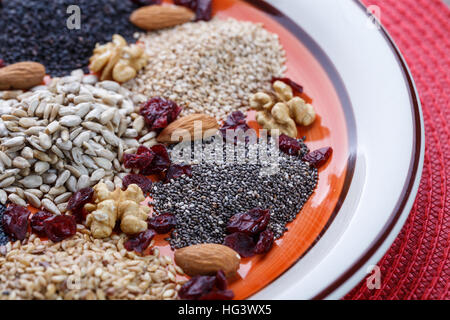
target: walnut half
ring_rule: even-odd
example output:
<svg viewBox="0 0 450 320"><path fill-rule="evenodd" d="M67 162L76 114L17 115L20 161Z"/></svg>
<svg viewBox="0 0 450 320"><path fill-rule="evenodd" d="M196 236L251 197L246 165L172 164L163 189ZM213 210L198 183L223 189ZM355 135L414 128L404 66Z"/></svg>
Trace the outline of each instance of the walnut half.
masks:
<svg viewBox="0 0 450 320"><path fill-rule="evenodd" d="M112 39L112 42L102 45L97 44L94 50L93 55L90 59L90 69L94 72L100 72L100 80L113 80L119 82L125 82L134 78L139 70L146 66L148 62L148 57L145 53L144 49L138 45L134 44L129 46L126 41L122 36L115 34Z"/></svg>

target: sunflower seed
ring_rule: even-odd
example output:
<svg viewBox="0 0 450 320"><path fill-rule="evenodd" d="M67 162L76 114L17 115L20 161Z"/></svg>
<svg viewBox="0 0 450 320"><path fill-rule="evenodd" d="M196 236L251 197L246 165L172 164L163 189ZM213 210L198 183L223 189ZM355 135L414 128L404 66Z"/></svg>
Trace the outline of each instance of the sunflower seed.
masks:
<svg viewBox="0 0 450 320"><path fill-rule="evenodd" d="M11 193L10 195L9 193L8 199L12 202L18 205L26 207L27 205L26 201L18 196L17 194Z"/></svg>
<svg viewBox="0 0 450 320"><path fill-rule="evenodd" d="M21 156L26 159L33 159L33 150L29 147L24 147L21 152Z"/></svg>
<svg viewBox="0 0 450 320"><path fill-rule="evenodd" d="M52 142L50 136L45 133L42 133L42 131L39 135L39 142L40 146L46 150L50 149L52 145Z"/></svg>
<svg viewBox="0 0 450 320"><path fill-rule="evenodd" d="M74 99L74 103L77 105L83 103L92 102L94 101L94 97L90 94L81 94L83 95L76 96Z"/></svg>
<svg viewBox="0 0 450 320"><path fill-rule="evenodd" d="M76 108L76 115L80 117L81 118L85 117L89 112L91 109L92 104L88 102L86 103L82 103L77 105Z"/></svg>
<svg viewBox="0 0 450 320"><path fill-rule="evenodd" d="M61 186L63 186L70 176L70 171L68 170L64 170L59 176L55 183L55 187L57 188Z"/></svg>
<svg viewBox="0 0 450 320"><path fill-rule="evenodd" d="M30 175L18 181L25 187L28 188L35 188L40 186L43 182L42 177L37 175Z"/></svg>
<svg viewBox="0 0 450 320"><path fill-rule="evenodd" d="M69 170L73 176L76 176L74 177L79 178L81 175L80 171L74 166L70 165L66 165L65 168Z"/></svg>
<svg viewBox="0 0 450 320"><path fill-rule="evenodd" d="M143 117L142 116L138 116L133 122L133 129L137 131L137 132L141 132L144 127L145 127L145 121Z"/></svg>
<svg viewBox="0 0 450 320"><path fill-rule="evenodd" d="M35 163L34 167L34 171L39 174L41 174L47 171L50 167L49 163L41 161L39 161Z"/></svg>
<svg viewBox="0 0 450 320"><path fill-rule="evenodd" d="M105 128L100 124L95 122L89 121L85 121L87 122L83 122L82 125L85 128L91 130L95 132L100 133L103 128Z"/></svg>
<svg viewBox="0 0 450 320"><path fill-rule="evenodd" d="M77 179L73 176L72 176L67 180L65 185L67 189L71 192L76 192L77 190Z"/></svg>
<svg viewBox="0 0 450 320"><path fill-rule="evenodd" d="M97 169L91 174L90 181L92 182L96 182L102 179L105 175L106 174L104 169Z"/></svg>
<svg viewBox="0 0 450 320"><path fill-rule="evenodd" d="M101 130L101 133L105 140L107 142L112 145L117 147L118 146L120 142L119 141L120 139L113 133L107 130Z"/></svg>
<svg viewBox="0 0 450 320"><path fill-rule="evenodd" d="M30 193L39 198L42 198L43 196L43 195L42 191L41 191L37 189L27 189L24 191Z"/></svg>
<svg viewBox="0 0 450 320"><path fill-rule="evenodd" d="M102 168L107 170L111 170L112 169L112 165L111 161L105 158L99 157L94 157L94 160L96 164Z"/></svg>
<svg viewBox="0 0 450 320"><path fill-rule="evenodd" d="M0 189L0 203L5 204L6 204L7 198L7 194L4 190Z"/></svg>
<svg viewBox="0 0 450 320"><path fill-rule="evenodd" d="M34 159L35 158L42 161L47 162L51 162L52 160L46 153L36 150L33 151L34 155Z"/></svg>
<svg viewBox="0 0 450 320"><path fill-rule="evenodd" d="M0 161L7 167L11 167L12 163L12 161L7 155L7 154L2 151L0 151Z"/></svg>
<svg viewBox="0 0 450 320"><path fill-rule="evenodd" d="M35 208L40 208L41 204L41 202L39 198L35 195L33 193L27 192L25 191L24 193L25 197L31 205Z"/></svg>
<svg viewBox="0 0 450 320"><path fill-rule="evenodd" d="M81 165L83 164L82 153L82 149L80 148L74 147L76 148L72 148L71 152L73 160L74 160L76 164Z"/></svg>
<svg viewBox="0 0 450 320"><path fill-rule="evenodd" d="M64 186L60 186L58 187L53 187L49 189L48 194L52 196L58 196L64 193L65 191L66 193L66 188Z"/></svg>
<svg viewBox="0 0 450 320"><path fill-rule="evenodd" d="M74 127L79 125L82 121L80 116L76 115L69 115L61 118L59 121L62 126L69 127Z"/></svg>
<svg viewBox="0 0 450 320"><path fill-rule="evenodd" d="M2 146L8 148L19 146L24 144L25 140L26 139L22 136L17 137L11 138L7 140L2 143Z"/></svg>
<svg viewBox="0 0 450 320"><path fill-rule="evenodd" d="M56 120L52 122L46 127L45 132L48 134L52 134L58 131L61 127L58 121L57 122Z"/></svg>
<svg viewBox="0 0 450 320"><path fill-rule="evenodd" d="M86 143L90 138L91 132L89 131L85 131L81 133L73 140L73 144L77 147L81 147L85 141Z"/></svg>
<svg viewBox="0 0 450 320"><path fill-rule="evenodd" d="M77 190L84 189L82 188L90 187L91 184L90 183L89 176L87 175L81 175L79 179L78 178L77 186Z"/></svg>
<svg viewBox="0 0 450 320"><path fill-rule="evenodd" d="M9 186L13 184L15 181L16 180L14 176L6 178L0 182L0 188L4 188Z"/></svg>
<svg viewBox="0 0 450 320"><path fill-rule="evenodd" d="M47 199L43 199L41 202L42 202L42 206L46 209L52 213L57 214L61 214L60 210L57 207L51 200Z"/></svg>
<svg viewBox="0 0 450 320"><path fill-rule="evenodd" d="M72 194L71 192L66 192L58 196L54 199L55 204L57 205L65 202L68 201Z"/></svg>
<svg viewBox="0 0 450 320"><path fill-rule="evenodd" d="M112 120L115 114L115 108L109 108L108 110L101 114L100 119L100 123L104 125Z"/></svg>
<svg viewBox="0 0 450 320"><path fill-rule="evenodd" d="M30 118L21 118L18 123L21 127L25 128L29 128L35 126L36 126L36 119Z"/></svg>

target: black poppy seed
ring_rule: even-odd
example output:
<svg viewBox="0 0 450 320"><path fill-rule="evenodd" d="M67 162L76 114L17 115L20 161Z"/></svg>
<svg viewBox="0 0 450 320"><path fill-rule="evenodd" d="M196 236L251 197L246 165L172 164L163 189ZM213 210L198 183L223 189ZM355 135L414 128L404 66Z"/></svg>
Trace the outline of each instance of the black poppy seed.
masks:
<svg viewBox="0 0 450 320"><path fill-rule="evenodd" d="M90 57L96 44L110 42L112 34L120 34L129 42L134 42L133 34L139 30L129 22L129 16L136 7L131 1L117 0L29 0L25 1L19 0L5 0L0 8L0 58L8 64L28 60L42 63L46 67L47 73L53 76L61 76L69 74L71 70L83 68L86 73ZM81 13L80 29L68 30L67 25L67 20L70 16L67 12L67 8L71 5L79 5Z"/></svg>

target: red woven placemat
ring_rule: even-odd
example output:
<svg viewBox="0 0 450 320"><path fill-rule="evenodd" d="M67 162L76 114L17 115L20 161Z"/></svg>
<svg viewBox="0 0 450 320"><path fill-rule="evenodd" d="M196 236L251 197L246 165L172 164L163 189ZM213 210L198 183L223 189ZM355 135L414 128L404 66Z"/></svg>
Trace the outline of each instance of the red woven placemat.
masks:
<svg viewBox="0 0 450 320"><path fill-rule="evenodd" d="M422 104L425 127L425 159L423 173L417 197L408 219L401 232L387 253L378 264L381 270L381 289L368 290L365 279L359 285L346 295L344 299L450 299L449 289L450 285L450 265L449 250L450 212L449 208L450 164L449 128L450 120L450 10L441 0L364 0L364 4L380 6L381 14L381 21L400 49L409 66L416 84Z"/></svg>

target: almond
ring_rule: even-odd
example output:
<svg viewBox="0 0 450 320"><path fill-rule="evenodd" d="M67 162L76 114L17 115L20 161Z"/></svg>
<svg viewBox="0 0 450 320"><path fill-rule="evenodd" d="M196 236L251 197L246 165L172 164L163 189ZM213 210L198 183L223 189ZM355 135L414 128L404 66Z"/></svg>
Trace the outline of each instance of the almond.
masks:
<svg viewBox="0 0 450 320"><path fill-rule="evenodd" d="M219 125L214 117L209 116L205 114L193 114L178 119L170 124L157 136L157 141L163 143L176 143L182 140L193 140L205 138L209 137L213 135L217 132Z"/></svg>
<svg viewBox="0 0 450 320"><path fill-rule="evenodd" d="M240 255L232 249L226 246L218 244L199 244L197 245L193 245L175 250L175 261L178 266L182 268L185 273L190 276L203 275L214 275L217 271L222 270L228 278L233 277L236 273L239 267L240 261Z"/></svg>
<svg viewBox="0 0 450 320"><path fill-rule="evenodd" d="M129 20L136 26L144 30L156 30L171 27L191 21L195 18L195 13L189 9L182 6L166 5L152 5L139 8L132 13Z"/></svg>
<svg viewBox="0 0 450 320"><path fill-rule="evenodd" d="M0 69L0 90L4 90L17 89L24 90L29 89L42 83L43 79L45 75L45 68L41 63L32 62L26 61L28 62L21 62L10 65Z"/></svg>

